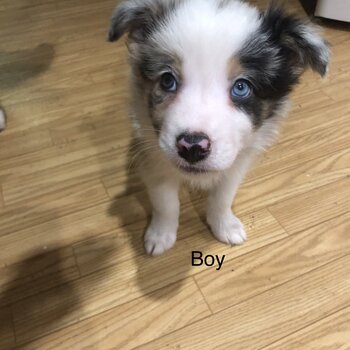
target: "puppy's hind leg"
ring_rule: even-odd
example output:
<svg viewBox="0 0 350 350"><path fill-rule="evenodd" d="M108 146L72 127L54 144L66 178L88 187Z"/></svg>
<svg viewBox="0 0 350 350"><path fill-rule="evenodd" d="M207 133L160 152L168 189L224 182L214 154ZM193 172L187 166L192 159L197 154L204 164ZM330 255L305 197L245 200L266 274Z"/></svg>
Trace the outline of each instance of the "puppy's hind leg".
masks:
<svg viewBox="0 0 350 350"><path fill-rule="evenodd" d="M158 183L147 184L150 200L152 204L152 217L151 222L146 231L144 239L145 247L147 253L154 256L163 254L167 250L171 248L175 244L177 233L179 218L180 205L178 196L179 184L175 179L164 179Z"/></svg>

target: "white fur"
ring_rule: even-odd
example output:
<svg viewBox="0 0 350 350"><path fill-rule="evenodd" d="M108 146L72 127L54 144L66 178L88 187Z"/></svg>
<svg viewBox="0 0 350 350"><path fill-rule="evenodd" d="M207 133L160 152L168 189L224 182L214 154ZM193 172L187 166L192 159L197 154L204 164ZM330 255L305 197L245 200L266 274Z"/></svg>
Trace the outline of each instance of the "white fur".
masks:
<svg viewBox="0 0 350 350"><path fill-rule="evenodd" d="M307 25L304 25L303 31L303 37L312 45L316 47L320 47L324 48L319 52L321 53L320 58L326 65L327 66L326 71L326 75L328 72L328 68L329 70L328 64L330 55L330 51L328 47L324 45L324 42L321 35L319 28L314 26L311 24Z"/></svg>
<svg viewBox="0 0 350 350"><path fill-rule="evenodd" d="M174 145L174 138L185 130L192 132L205 132L212 141L212 152L206 163L206 169L219 170L227 169L233 162L239 151L244 145L244 140L252 133L252 126L245 114L238 109L234 111L228 100L228 93L233 82L228 80L228 62L240 48L249 35L256 29L259 23L258 14L256 10L240 2L232 2L229 8L218 10L216 1L191 0L185 3L171 18L168 25L155 33L153 40L171 52L175 52L183 62L183 74L185 80L182 92L178 97L178 101L170 107L165 116L167 120L161 133L160 146L166 153L180 165L185 165L182 159L177 156L177 151ZM231 30L234 22L235 30Z"/></svg>
<svg viewBox="0 0 350 350"><path fill-rule="evenodd" d="M257 131L253 128L251 120L245 113L233 106L229 98L229 92L233 82L228 79L228 63L252 32L258 28L260 22L258 10L238 1L232 1L228 6L218 10L216 0L192 0L183 2L182 7L171 14L166 26L162 27L153 34L154 43L171 53L175 52L181 60L184 80L182 88L176 99L164 112L162 126L159 137L150 131L154 129L148 114L147 102L142 93L135 84L132 102L133 110L132 119L136 132L136 137L144 144L140 169L142 178L146 184L153 208L152 219L145 235L145 248L148 254L158 255L171 248L175 244L179 215L179 205L178 192L180 184L185 182L193 186L209 190L207 220L215 237L220 241L231 245L244 243L246 236L243 225L232 212L231 206L239 185L256 154L268 147L274 140L278 130L278 124L273 117ZM190 174L180 171L177 165L184 165L185 161L178 156L175 141L177 136L184 131L206 133L212 141L212 152L202 166L209 173L203 174ZM138 81L134 75L133 84Z"/></svg>
<svg viewBox="0 0 350 350"><path fill-rule="evenodd" d="M178 227L178 222L180 207L178 196L179 182L175 179L171 178L168 180L164 180L157 184L153 184L149 186L149 196L152 204L153 210L151 223L147 229L145 236L145 248L148 254L159 255L173 246L176 240L176 236Z"/></svg>
<svg viewBox="0 0 350 350"><path fill-rule="evenodd" d="M0 131L4 130L6 127L6 119L4 111L1 108L0 111Z"/></svg>

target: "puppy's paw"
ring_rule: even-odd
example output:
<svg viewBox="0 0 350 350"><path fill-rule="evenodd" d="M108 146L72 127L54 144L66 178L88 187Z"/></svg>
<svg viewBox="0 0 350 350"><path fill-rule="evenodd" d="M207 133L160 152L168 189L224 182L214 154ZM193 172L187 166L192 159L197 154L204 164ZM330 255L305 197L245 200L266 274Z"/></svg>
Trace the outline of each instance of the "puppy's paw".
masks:
<svg viewBox="0 0 350 350"><path fill-rule="evenodd" d="M1 108L0 106L0 132L4 130L6 127L6 117L5 113Z"/></svg>
<svg viewBox="0 0 350 350"><path fill-rule="evenodd" d="M147 228L144 239L145 250L149 255L156 256L160 255L174 246L176 239L176 229L171 231L170 227L166 227L162 225L157 225L152 222L148 228Z"/></svg>
<svg viewBox="0 0 350 350"><path fill-rule="evenodd" d="M241 245L246 241L247 237L244 227L240 220L236 216L231 213L224 215L219 215L214 217L208 216L207 220L211 228L213 234L217 240L226 244L233 245Z"/></svg>

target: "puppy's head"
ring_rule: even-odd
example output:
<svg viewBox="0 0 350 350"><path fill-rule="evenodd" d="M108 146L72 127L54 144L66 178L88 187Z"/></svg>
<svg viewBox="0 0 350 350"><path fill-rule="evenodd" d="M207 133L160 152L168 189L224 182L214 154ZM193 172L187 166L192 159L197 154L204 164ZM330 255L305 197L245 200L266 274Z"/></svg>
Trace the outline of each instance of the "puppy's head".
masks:
<svg viewBox="0 0 350 350"><path fill-rule="evenodd" d="M278 7L272 6L264 14L246 4L234 0L124 0L116 9L112 17L109 37L109 41L115 41L128 31L128 44L140 103L157 135L160 147L174 164L185 172L207 172L224 170L230 167L241 150L246 147L265 122L277 117L290 92L304 70L309 67L323 76L327 71L329 52L327 44L319 35L314 26L286 13Z"/></svg>

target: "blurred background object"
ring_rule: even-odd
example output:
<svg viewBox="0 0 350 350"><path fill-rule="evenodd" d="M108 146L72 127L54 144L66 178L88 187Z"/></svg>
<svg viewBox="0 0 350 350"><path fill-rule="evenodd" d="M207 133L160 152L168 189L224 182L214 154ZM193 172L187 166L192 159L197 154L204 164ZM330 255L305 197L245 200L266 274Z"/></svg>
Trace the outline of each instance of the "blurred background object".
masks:
<svg viewBox="0 0 350 350"><path fill-rule="evenodd" d="M315 16L323 17L343 21L350 22L350 0L318 0L315 11Z"/></svg>

